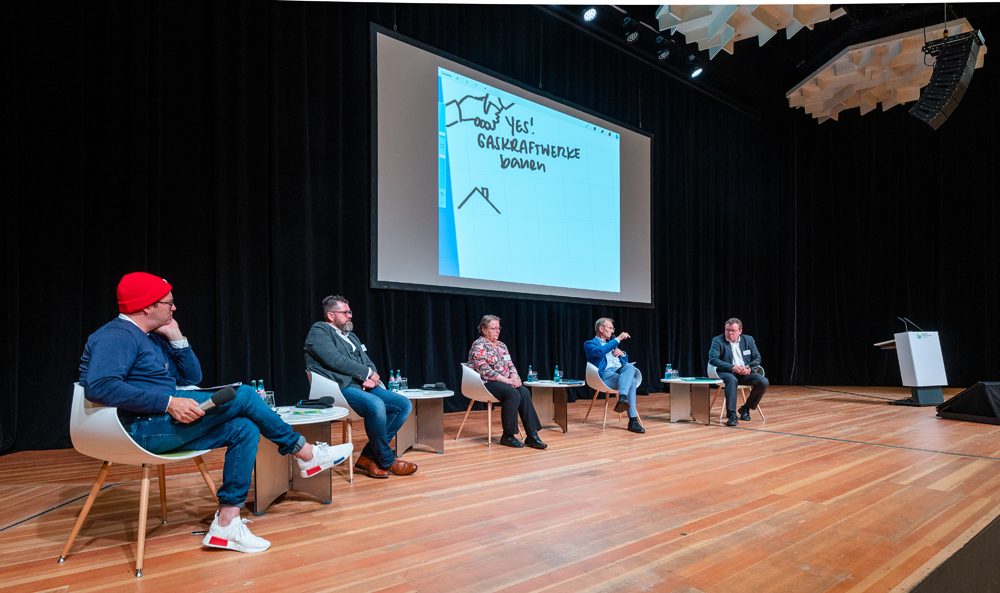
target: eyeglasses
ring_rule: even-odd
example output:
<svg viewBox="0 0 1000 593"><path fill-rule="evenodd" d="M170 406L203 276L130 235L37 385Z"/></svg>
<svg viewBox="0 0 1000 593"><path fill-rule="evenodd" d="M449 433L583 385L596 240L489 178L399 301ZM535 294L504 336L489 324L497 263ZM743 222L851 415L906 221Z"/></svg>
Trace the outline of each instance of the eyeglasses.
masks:
<svg viewBox="0 0 1000 593"><path fill-rule="evenodd" d="M337 313L342 314L346 316L351 317L353 316L353 312L351 310L348 310L344 311L334 311L334 313Z"/></svg>
<svg viewBox="0 0 1000 593"><path fill-rule="evenodd" d="M497 331L499 332L502 328L499 326L498 326L494 328L489 327L485 328L490 331Z"/></svg>
<svg viewBox="0 0 1000 593"><path fill-rule="evenodd" d="M175 304L175 299L174 299L170 301L157 301L153 304L155 305L162 304L166 305L169 309L173 308Z"/></svg>

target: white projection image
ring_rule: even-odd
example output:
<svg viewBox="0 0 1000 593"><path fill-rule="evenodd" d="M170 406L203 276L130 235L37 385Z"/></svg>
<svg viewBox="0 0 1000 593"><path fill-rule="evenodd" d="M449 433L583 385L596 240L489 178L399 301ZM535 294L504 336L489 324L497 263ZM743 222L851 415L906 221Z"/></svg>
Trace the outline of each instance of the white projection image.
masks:
<svg viewBox="0 0 1000 593"><path fill-rule="evenodd" d="M438 273L445 276L613 292L621 291L621 249L620 140L618 134L442 68L438 68L438 192L437 197L439 258Z"/></svg>

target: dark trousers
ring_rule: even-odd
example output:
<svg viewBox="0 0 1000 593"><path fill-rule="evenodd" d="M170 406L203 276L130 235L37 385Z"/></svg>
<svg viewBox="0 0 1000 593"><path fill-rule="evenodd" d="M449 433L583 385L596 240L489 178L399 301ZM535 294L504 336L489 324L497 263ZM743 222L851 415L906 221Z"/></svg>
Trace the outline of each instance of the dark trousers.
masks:
<svg viewBox="0 0 1000 593"><path fill-rule="evenodd" d="M769 385L768 381L764 376L752 372L747 375L737 375L733 373L719 371L718 375L724 384L724 390L726 401L727 412L733 412L737 411L737 385L747 385L752 386L752 388L746 404L749 409L756 409L766 390Z"/></svg>
<svg viewBox="0 0 1000 593"><path fill-rule="evenodd" d="M502 429L505 435L515 435L518 431L517 419L519 414L527 435L535 434L541 427L538 417L532 402L529 390L524 385L516 389L508 384L497 381L490 381L485 383L486 389L500 401Z"/></svg>

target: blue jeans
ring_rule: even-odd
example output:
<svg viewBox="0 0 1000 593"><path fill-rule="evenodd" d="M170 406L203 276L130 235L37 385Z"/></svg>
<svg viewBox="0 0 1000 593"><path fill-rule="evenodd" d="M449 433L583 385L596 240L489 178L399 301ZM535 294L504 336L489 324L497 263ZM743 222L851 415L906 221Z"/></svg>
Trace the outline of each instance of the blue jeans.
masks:
<svg viewBox="0 0 1000 593"><path fill-rule="evenodd" d="M626 398L629 404L629 418L637 418L636 399L636 391L638 382L637 377L639 372L634 365L626 365L613 369L606 369L602 375L602 380L610 387L618 389L619 393L619 398Z"/></svg>
<svg viewBox="0 0 1000 593"><path fill-rule="evenodd" d="M410 400L400 395L377 386L370 391L366 391L359 387L352 385L342 390L343 395L353 410L363 418L368 441L360 454L373 461L382 469L387 469L395 462L395 456L389 444L408 417L412 408Z"/></svg>
<svg viewBox="0 0 1000 593"><path fill-rule="evenodd" d="M248 493L259 441L261 435L278 445L279 452L284 455L298 452L306 441L265 404L255 390L244 385L237 389L236 397L226 404L209 409L204 416L190 423L180 423L168 414L137 417L127 431L138 444L149 452L158 454L182 450L227 448L223 471L223 484L218 490L219 506L243 507ZM213 392L193 391L175 391L168 394L174 397L192 398L201 403L210 398Z"/></svg>

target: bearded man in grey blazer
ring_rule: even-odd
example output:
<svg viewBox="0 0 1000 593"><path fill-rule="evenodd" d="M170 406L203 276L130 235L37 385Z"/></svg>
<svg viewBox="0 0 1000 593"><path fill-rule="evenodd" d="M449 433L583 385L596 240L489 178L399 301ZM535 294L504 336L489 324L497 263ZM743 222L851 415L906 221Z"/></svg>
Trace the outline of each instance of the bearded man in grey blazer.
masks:
<svg viewBox="0 0 1000 593"><path fill-rule="evenodd" d="M380 387L380 378L365 346L353 332L353 314L347 301L343 296L335 295L323 299L324 321L316 322L311 328L305 341L304 354L307 369L338 383L344 397L353 410L363 417L368 441L354 467L372 478L387 478L390 474L405 475L414 473L417 468L415 464L396 458L389 444L410 414L412 405L409 399Z"/></svg>
<svg viewBox="0 0 1000 593"><path fill-rule="evenodd" d="M754 371L760 365L761 357L753 338L742 334L743 323L735 317L726 321L724 334L715 337L712 341L709 354L709 364L716 367L719 378L723 380L729 426L738 426L739 420L750 421L749 411L756 409L769 385L768 379ZM737 385L748 385L752 387L746 404L737 410Z"/></svg>

